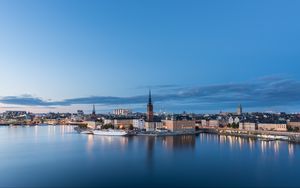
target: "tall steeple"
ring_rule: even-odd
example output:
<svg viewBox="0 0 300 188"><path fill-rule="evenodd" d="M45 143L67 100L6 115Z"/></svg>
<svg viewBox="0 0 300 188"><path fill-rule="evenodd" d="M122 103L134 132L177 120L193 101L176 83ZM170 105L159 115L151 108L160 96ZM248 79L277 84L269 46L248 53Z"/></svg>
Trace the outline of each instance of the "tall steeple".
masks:
<svg viewBox="0 0 300 188"><path fill-rule="evenodd" d="M152 104L151 90L149 90L149 95L148 104Z"/></svg>
<svg viewBox="0 0 300 188"><path fill-rule="evenodd" d="M93 105L92 116L91 114L91 119L95 121L96 120L96 116L95 105Z"/></svg>
<svg viewBox="0 0 300 188"><path fill-rule="evenodd" d="M237 109L237 115L242 115L243 111L242 109L242 105L240 103Z"/></svg>
<svg viewBox="0 0 300 188"><path fill-rule="evenodd" d="M153 122L153 107L151 94L151 90L149 90L149 95L147 107L147 122Z"/></svg>
<svg viewBox="0 0 300 188"><path fill-rule="evenodd" d="M92 114L95 115L96 113L95 109L95 105L93 103L93 109Z"/></svg>

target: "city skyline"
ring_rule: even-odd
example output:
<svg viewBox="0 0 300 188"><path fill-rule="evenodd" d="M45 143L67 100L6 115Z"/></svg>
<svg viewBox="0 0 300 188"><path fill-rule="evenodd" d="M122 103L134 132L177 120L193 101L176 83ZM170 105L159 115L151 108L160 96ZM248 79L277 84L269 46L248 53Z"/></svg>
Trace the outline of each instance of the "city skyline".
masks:
<svg viewBox="0 0 300 188"><path fill-rule="evenodd" d="M298 51L300 25L297 19L300 15L298 9L300 2L264 1L241 2L231 1L221 3L194 1L187 2L175 1L154 1L150 2L128 1L124 2L108 1L91 1L87 3L80 1L50 1L46 2L34 1L0 1L0 17L1 23L0 42L0 111L19 109L36 112L69 111L74 112L78 109L91 110L91 106L95 104L98 112L107 112L117 108L128 108L145 113L149 88L153 92L154 111L216 113L220 111L235 111L240 102L246 111L300 112L300 100L299 49Z"/></svg>

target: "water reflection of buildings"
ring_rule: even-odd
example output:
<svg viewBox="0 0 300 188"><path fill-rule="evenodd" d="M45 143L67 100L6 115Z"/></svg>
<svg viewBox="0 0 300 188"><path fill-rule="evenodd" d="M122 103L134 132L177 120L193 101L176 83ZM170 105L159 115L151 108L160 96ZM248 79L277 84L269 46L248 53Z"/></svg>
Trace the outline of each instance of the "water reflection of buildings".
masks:
<svg viewBox="0 0 300 188"><path fill-rule="evenodd" d="M90 145L94 144L94 142L103 146L106 146L117 144L120 148L122 150L126 150L127 146L128 148L128 143L129 137L124 137L108 136L90 135L88 135L87 146L87 148L91 147ZM104 148L106 147L102 147Z"/></svg>
<svg viewBox="0 0 300 188"><path fill-rule="evenodd" d="M168 149L194 149L195 147L195 136L191 135L185 135L181 136L170 136L162 138L162 142L164 146Z"/></svg>
<svg viewBox="0 0 300 188"><path fill-rule="evenodd" d="M245 147L246 147L247 145L251 152L254 149L255 141L253 138L245 138L232 136L220 135L218 137L218 140L220 144L224 144L228 143L230 148L232 149L236 147L240 149L241 150Z"/></svg>
<svg viewBox="0 0 300 188"><path fill-rule="evenodd" d="M152 171L153 165L154 161L153 163L154 153L155 141L155 137L149 136L147 137L146 138L147 148L147 152L146 156L147 154L146 163L147 163L148 167L150 170L151 173Z"/></svg>
<svg viewBox="0 0 300 188"><path fill-rule="evenodd" d="M292 157L290 158L294 157L294 144L289 143L288 145L288 149L289 157Z"/></svg>
<svg viewBox="0 0 300 188"><path fill-rule="evenodd" d="M65 125L61 125L59 126L60 130L60 134L62 135L65 135L67 133L73 133L74 131L74 126ZM52 127L57 127L55 126L49 126Z"/></svg>
<svg viewBox="0 0 300 188"><path fill-rule="evenodd" d="M175 136L159 137L155 137L151 136L145 137L147 151L146 152L146 159L147 167L150 171L148 172L152 173L155 165L154 159L155 153L155 146L160 147L159 143L164 148L168 150L177 151L175 150L190 149L194 149L196 144L196 140L195 136L191 135L184 135L182 136Z"/></svg>
<svg viewBox="0 0 300 188"><path fill-rule="evenodd" d="M279 142L281 141L276 141L272 144L274 144L273 148L274 146L274 150L275 154L278 154L279 150L279 145L280 147Z"/></svg>
<svg viewBox="0 0 300 188"><path fill-rule="evenodd" d="M262 153L265 153L267 148L267 142L265 141L261 141L261 149Z"/></svg>
<svg viewBox="0 0 300 188"><path fill-rule="evenodd" d="M279 154L280 146L281 142L279 141L257 141L260 142L260 147L262 154L268 153L266 152L268 151L273 151L276 156Z"/></svg>
<svg viewBox="0 0 300 188"><path fill-rule="evenodd" d="M86 144L87 151L90 155L91 154L93 150L94 140L93 135L89 134L88 136L87 134L87 146Z"/></svg>
<svg viewBox="0 0 300 188"><path fill-rule="evenodd" d="M246 138L231 136L221 135L215 136L215 137L220 139L219 140L220 145L224 145L228 144L231 150L232 149L239 148L240 150L244 149L248 149L251 151L256 150L254 151L259 151L261 154L266 155L274 155L274 157L278 157L281 152L282 154L283 149L287 148L289 157L293 157L294 155L294 150L295 144L277 140L275 141L270 141L260 140L253 138ZM211 139L209 135L208 137L205 135L201 135L201 140L203 143L203 140L207 142L211 141Z"/></svg>

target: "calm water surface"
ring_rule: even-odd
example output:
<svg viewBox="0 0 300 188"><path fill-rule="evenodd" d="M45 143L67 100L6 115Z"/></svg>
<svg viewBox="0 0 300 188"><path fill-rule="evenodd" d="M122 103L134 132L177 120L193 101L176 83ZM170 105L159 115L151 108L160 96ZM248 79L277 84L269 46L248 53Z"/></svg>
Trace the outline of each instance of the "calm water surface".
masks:
<svg viewBox="0 0 300 188"><path fill-rule="evenodd" d="M0 127L0 187L74 187L78 186L129 187L139 187L147 185L151 187L190 187L211 186L238 187L245 186L276 187L289 186L300 187L299 175L300 161L300 145L296 145L285 142L265 142L234 137L205 134L193 136L157 137L116 137L85 135L81 135L74 132L72 126L37 126L33 127Z"/></svg>

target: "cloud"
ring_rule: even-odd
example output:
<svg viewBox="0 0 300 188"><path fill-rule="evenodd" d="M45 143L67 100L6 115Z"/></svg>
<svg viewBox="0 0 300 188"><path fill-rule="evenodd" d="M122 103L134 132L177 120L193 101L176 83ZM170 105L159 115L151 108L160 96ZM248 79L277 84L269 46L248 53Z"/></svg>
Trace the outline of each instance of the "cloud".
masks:
<svg viewBox="0 0 300 188"><path fill-rule="evenodd" d="M224 84L192 87L181 87L174 85L165 85L157 86L154 90L153 99L155 103L159 103L173 108L183 106L187 108L190 106L191 109L202 108L214 108L223 109L235 107L240 103L248 107L261 107L280 106L297 105L300 101L300 82L296 80L288 79L281 77L266 77L252 82ZM8 96L0 98L0 103L6 104L32 106L67 106L81 104L117 105L136 105L145 104L147 101L147 91L145 91L145 95L141 95L126 97L104 96L95 96L76 98L67 99L59 101L44 100L30 95L14 96ZM168 88L162 92L159 88Z"/></svg>
<svg viewBox="0 0 300 188"><path fill-rule="evenodd" d="M149 85L136 87L136 89L166 89L175 88L179 87L179 85L171 84L161 84L159 85Z"/></svg>
<svg viewBox="0 0 300 188"><path fill-rule="evenodd" d="M49 106L52 104L39 98L36 98L29 95L23 95L21 96L6 96L1 98L0 101L0 102L4 104L19 105L36 106Z"/></svg>

